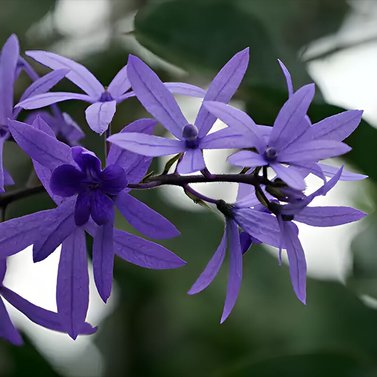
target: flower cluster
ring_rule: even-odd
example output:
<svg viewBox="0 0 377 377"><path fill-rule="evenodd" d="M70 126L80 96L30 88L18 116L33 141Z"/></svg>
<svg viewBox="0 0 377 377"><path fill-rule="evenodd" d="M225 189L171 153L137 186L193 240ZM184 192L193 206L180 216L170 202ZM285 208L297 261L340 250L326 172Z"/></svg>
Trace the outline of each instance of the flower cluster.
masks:
<svg viewBox="0 0 377 377"><path fill-rule="evenodd" d="M42 186L22 191L25 195L44 190L50 195L57 207L0 223L0 279L2 283L6 270L6 258L32 245L34 262L42 261L61 246L56 292L57 313L35 306L0 283L0 336L15 344L23 342L7 313L2 298L9 302L34 322L47 328L67 333L74 339L80 334L90 334L97 330L86 322L89 299L89 284L86 236L93 238L91 254L95 283L99 294L105 303L111 294L114 259L116 255L130 263L149 269L171 269L183 266L186 262L161 245L116 228L114 215L116 207L128 223L145 236L156 239L165 239L178 236L179 232L170 221L130 194L133 189L148 189L166 185L180 186L189 197L215 206L224 217L225 229L219 246L205 268L188 293L195 294L203 290L213 281L224 261L227 248L229 256L229 279L221 323L229 316L236 302L242 279L242 259L251 245L264 243L279 249L279 261L283 250L287 252L292 286L299 300L306 303L306 262L295 221L315 226L334 226L358 220L365 216L364 212L348 207L322 207L308 206L317 196L324 195L340 180L358 180L366 177L326 165L322 160L342 155L351 149L342 141L355 130L361 119L362 111L346 111L312 124L307 112L314 95L314 84L309 84L294 91L290 75L283 63L279 61L287 83L289 97L280 110L272 126L256 124L248 114L227 104L238 89L248 67L249 49L241 50L229 60L205 90L187 83L163 83L149 66L137 57L130 55L127 63L107 86L103 86L85 67L69 59L50 52L28 51L26 55L53 71L40 78L27 60L21 56L17 37L13 34L2 47L0 60L0 188L3 198L21 197L19 190L5 192L4 186L11 186L15 183L3 166L2 153L4 143L12 139L30 158ZM106 158L103 164L96 154L80 145L85 135L69 115L61 112L56 104L67 100L78 100L90 103L84 114L91 130L105 138L111 147L105 147ZM116 134L111 134L111 123L119 104L134 96L153 118L135 120ZM190 185L199 182L233 182L239 184L237 199L234 204L208 197L194 190ZM207 167L202 151L210 149L237 149L235 153L228 157L228 163L243 168L240 174L212 174ZM203 98L195 122L191 123L185 118L173 94ZM172 155L168 169L159 175L147 173L153 157ZM32 82L15 105L14 86L21 73L26 73ZM65 77L85 93L54 92L50 90ZM323 179L323 186L307 194L306 178L311 173ZM167 138L153 135L156 124L161 124L173 137ZM210 132L217 118L227 126L219 131Z"/></svg>

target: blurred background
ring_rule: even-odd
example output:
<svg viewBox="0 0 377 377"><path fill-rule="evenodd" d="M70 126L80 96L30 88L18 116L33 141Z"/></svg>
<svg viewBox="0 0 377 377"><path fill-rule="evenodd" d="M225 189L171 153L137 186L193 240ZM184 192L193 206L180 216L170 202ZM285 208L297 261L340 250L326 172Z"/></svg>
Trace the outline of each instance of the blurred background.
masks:
<svg viewBox="0 0 377 377"><path fill-rule="evenodd" d="M233 104L248 111L259 124L271 124L288 95L276 58L282 59L291 72L295 87L313 81L317 84L317 94L309 114L313 122L346 109L364 109L364 121L347 142L353 149L339 165L345 163L348 169L370 175L368 181L340 183L332 193L314 204L321 205L352 205L369 213L369 217L358 223L330 229L299 227L308 263L308 299L305 307L296 299L291 288L287 265L277 266L276 251L253 247L244 257L244 276L240 296L232 315L223 325L219 324L226 289L227 264L210 288L193 298L186 294L219 243L223 229L222 221L214 212L195 205L177 189L165 188L135 194L175 223L182 233L182 237L162 243L189 262L184 268L170 271L144 270L120 260L116 261L114 291L109 304L103 305L93 288L88 320L100 327L96 335L72 341L67 335L57 334L39 328L11 309L12 318L23 333L26 345L18 349L0 341L0 376L75 376L106 377L129 376L184 377L194 376L225 377L321 376L362 377L377 376L377 217L374 212L377 199L377 2L373 0L178 0L1 0L0 39L1 46L11 33L16 33L20 39L22 50L45 49L70 57L84 64L106 85L126 62L128 53L137 54L155 69L164 81L186 81L206 88L218 69L234 54L249 45L251 49L251 64ZM10 258L6 284L31 301L56 311L55 292L58 251L37 266L32 264L31 249ZM17 187L25 186L32 162L14 145L8 142L5 153L5 164L15 178ZM68 102L61 105L82 127L87 134L84 145L100 152L103 141L88 129L84 116L85 105L77 102ZM11 205L6 215L10 218L53 206L47 195L41 194ZM113 124L115 132L131 121L146 115L134 98L120 106ZM208 194L233 200L236 186L216 185L197 188ZM212 171L229 171L224 152L206 155ZM200 101L181 97L179 102L190 120L194 118ZM17 84L17 96L30 82L23 74ZM56 90L79 90L66 80ZM151 169L157 172L163 169L164 161L155 162ZM118 226L133 232L119 216ZM49 71L34 64L41 74Z"/></svg>

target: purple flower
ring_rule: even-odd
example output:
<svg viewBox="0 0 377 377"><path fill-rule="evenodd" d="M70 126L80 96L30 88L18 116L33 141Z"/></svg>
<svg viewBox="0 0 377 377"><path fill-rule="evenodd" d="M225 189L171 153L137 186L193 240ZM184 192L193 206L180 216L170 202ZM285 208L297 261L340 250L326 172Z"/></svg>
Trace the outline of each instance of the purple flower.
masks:
<svg viewBox="0 0 377 377"><path fill-rule="evenodd" d="M116 75L110 83L108 87L104 87L90 71L82 65L67 58L50 52L40 51L28 51L26 54L42 64L54 70L64 69L68 69L69 73L65 76L83 90L86 94L62 92L54 92L37 95L31 98L21 101L17 106L27 109L36 109L59 102L75 99L87 102L91 104L86 110L86 119L90 128L95 132L101 134L107 130L115 114L116 109L116 105L135 95L130 91L131 85L128 79L127 66L124 66ZM173 91L180 93L198 96L202 96L203 92L201 89L191 85L176 83L170 83L169 88Z"/></svg>
<svg viewBox="0 0 377 377"><path fill-rule="evenodd" d="M279 248L279 260L281 260L281 250L286 249L288 257L292 286L299 300L304 303L306 302L306 264L304 251L298 236L298 230L296 225L292 221L301 222L310 225L320 227L336 226L360 220L367 214L356 209L348 207L334 207L330 206L322 207L307 207L317 196L325 195L334 187L341 177L343 168L340 168L337 173L333 177L317 190L308 196L296 193L293 196L290 189L289 194L284 199L288 204L282 204L278 201L266 193L271 201L280 231L279 238L272 239L265 243ZM238 208L234 212L240 226L251 235L255 235L256 226L249 221L254 221L256 209L260 205L254 193L249 193L244 197L239 199L236 205ZM256 238L261 239L260 234Z"/></svg>
<svg viewBox="0 0 377 377"><path fill-rule="evenodd" d="M205 102L204 104L214 115L218 117L231 127L239 130L238 147L249 148L255 148L256 152L248 150L237 152L228 158L229 162L237 166L247 166L251 168L266 166L271 167L280 178L291 187L300 190L305 188L305 174L302 169L323 159L340 155L348 152L351 148L338 140L339 138L332 137L332 128L340 125L330 117L322 121L324 127L316 125L310 127L306 119L306 114L314 93L314 85L310 84L301 88L290 96L280 111L269 133L263 133L249 116L243 112L230 106L217 102ZM355 111L346 113L347 119L351 114L352 122L342 122L343 127L347 127L352 123L352 127L360 121L361 112ZM327 128L328 132L321 132ZM344 113L337 115L341 117ZM289 165L288 169L285 165Z"/></svg>
<svg viewBox="0 0 377 377"><path fill-rule="evenodd" d="M22 338L18 330L16 329L11 320L4 304L3 299L7 301L15 308L21 312L33 322L45 328L61 332L67 332L67 330L60 314L42 308L31 303L10 289L3 285L3 281L6 273L6 260L1 258L0 263L0 337L15 345L22 345L23 343ZM78 329L77 334L85 334L87 335L92 334L97 330L84 321Z"/></svg>
<svg viewBox="0 0 377 377"><path fill-rule="evenodd" d="M178 268L185 264L183 260L162 246L120 230L113 228L113 213L115 205L135 228L149 236L157 238L170 238L179 234L175 226L162 216L130 195L126 183L138 183L145 174L150 164L151 159L112 147L107 158L107 166L102 170L96 156L80 147L70 147L56 139L51 129L41 118L37 118L32 126L18 121L10 121L9 125L12 135L17 142L33 160L36 173L50 195L57 204L57 208L48 211L47 215L41 212L18 219L7 221L0 224L0 234L1 258L13 254L33 243L33 255L35 261L43 260L62 243L62 253L59 265L57 292L58 311L63 315L71 336L75 337L80 326L85 319L88 303L88 279L85 236L85 230L93 237L93 265L95 282L100 295L105 302L111 293L114 256L117 255L131 263L147 268L156 269ZM135 122L126 128L136 131L151 133L156 123L148 118ZM31 221L30 216L36 216L35 220ZM17 222L17 229L11 224Z"/></svg>
<svg viewBox="0 0 377 377"><path fill-rule="evenodd" d="M232 136L231 130L223 130L207 135L217 118L209 113L202 104L194 124L190 124L185 118L173 96L165 87L158 77L148 66L135 56L130 56L128 64L129 78L136 96L147 110L169 131L177 138L175 140L149 135L141 135L137 133L117 134L110 137L109 141L127 150L144 155L154 157L182 153L182 157L178 164L178 172L184 174L202 170L206 167L202 149L213 149L232 148L227 139ZM236 91L246 71L249 58L249 50L245 49L237 54L224 66L211 83L204 98L204 101L215 100L227 103Z"/></svg>

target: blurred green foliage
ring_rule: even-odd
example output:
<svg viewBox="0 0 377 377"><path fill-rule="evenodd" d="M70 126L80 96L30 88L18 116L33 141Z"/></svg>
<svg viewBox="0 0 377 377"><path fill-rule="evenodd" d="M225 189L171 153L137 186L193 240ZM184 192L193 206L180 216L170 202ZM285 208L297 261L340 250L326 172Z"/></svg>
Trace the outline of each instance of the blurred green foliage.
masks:
<svg viewBox="0 0 377 377"><path fill-rule="evenodd" d="M376 218L371 216L363 232L353 241L354 271L345 284L308 279L308 305L303 307L293 296L287 267L278 267L275 259L261 247L246 253L243 285L236 308L227 322L220 326L218 322L224 298L227 274L226 267L210 288L198 296L192 297L185 294L206 263L221 237L222 223L211 212L204 210L198 212L184 211L173 206L160 197L159 189L135 194L175 222L182 233L181 237L163 243L189 262L185 268L172 271L153 271L143 270L119 260L116 264L115 276L119 292L119 303L113 314L103 323L94 339L105 359L105 376L187 377L191 376L236 377L302 377L371 377L377 375L377 312L365 306L357 296L367 294L377 299ZM302 51L314 40L337 32L350 9L346 0L229 0L123 1L111 0L111 18L114 23L121 23L137 10L134 35L142 45L158 56L186 70L191 82L205 85L222 65L238 50L251 46L251 64L237 97L243 100L256 121L262 124L271 124L287 95L284 81L276 61L280 57L290 69L296 86L308 82L310 78L300 58ZM0 40L1 44L13 31L20 37L23 49L34 48L50 49L66 38L52 24L48 33L27 34L31 27L54 12L55 0L2 0L0 16ZM55 372L30 343L20 349L1 344L0 376L54 376ZM127 42L129 36L113 32L109 45L86 56L82 62L106 84L126 61L128 52L135 52L133 45ZM376 129L364 122L348 141L353 148L346 161L371 177L371 199L377 197L374 187L377 177L376 166L372 154L377 143ZM13 143L6 146L6 162L20 187L27 181L31 163ZM8 210L7 217L14 217L54 205L48 197L44 194L12 204ZM113 124L117 131L130 121L146 114L134 99L122 105ZM325 103L319 93L309 115L315 121L338 112L339 108ZM86 129L83 104L70 102L61 105ZM99 150L103 142L89 131L85 146ZM178 80L182 79L159 69L164 80ZM67 90L73 86L65 81L58 89ZM124 222L119 221L120 227L129 228ZM360 198L361 206L367 202Z"/></svg>

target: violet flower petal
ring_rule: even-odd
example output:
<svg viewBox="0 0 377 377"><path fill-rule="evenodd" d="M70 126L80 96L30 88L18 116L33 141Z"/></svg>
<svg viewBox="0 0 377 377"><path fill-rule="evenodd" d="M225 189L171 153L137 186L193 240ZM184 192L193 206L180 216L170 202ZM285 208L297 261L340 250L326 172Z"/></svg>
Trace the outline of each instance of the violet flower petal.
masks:
<svg viewBox="0 0 377 377"><path fill-rule="evenodd" d="M223 235L220 243L218 247L208 263L203 271L187 293L190 295L196 294L207 288L211 283L217 275L223 263L225 257L227 242L227 233L228 235L227 227L229 226L229 222L227 220L225 227Z"/></svg>
<svg viewBox="0 0 377 377"><path fill-rule="evenodd" d="M340 178L341 181L354 181L366 179L368 176L363 174L355 173L343 170L341 175ZM339 168L331 166L326 164L320 163L318 163L318 165L323 172L325 176L330 177L332 177L338 172Z"/></svg>
<svg viewBox="0 0 377 377"><path fill-rule="evenodd" d="M211 112L211 113L230 127L242 132L244 138L249 141L248 146L249 147L255 146L261 154L263 153L266 145L255 123L247 114L240 110L228 105L219 102L207 101L202 104Z"/></svg>
<svg viewBox="0 0 377 377"><path fill-rule="evenodd" d="M250 141L247 136L245 138L245 133L230 127L214 132L209 134L203 137L200 142L200 149L227 149L246 148L250 146Z"/></svg>
<svg viewBox="0 0 377 377"><path fill-rule="evenodd" d="M3 286L0 290L1 295L13 306L21 312L26 316L33 322L41 326L51 330L62 332L66 332L66 330L62 324L60 315L56 313L42 308L35 305L23 298L13 291ZM92 334L97 330L88 323L84 323L82 329L80 330L80 334L85 334L87 335Z"/></svg>
<svg viewBox="0 0 377 377"><path fill-rule="evenodd" d="M30 157L51 170L53 170L57 167L63 164L74 164L71 154L71 148L67 145L59 141L55 138L25 123L13 120L9 122L9 127L13 137L17 143Z"/></svg>
<svg viewBox="0 0 377 377"><path fill-rule="evenodd" d="M121 192L116 199L116 205L122 214L132 226L140 232L149 237L157 239L166 239L178 236L180 233L177 229L171 222L139 200L124 192Z"/></svg>
<svg viewBox="0 0 377 377"><path fill-rule="evenodd" d="M229 236L229 252L230 256L229 271L226 298L224 307L220 322L223 323L227 319L231 312L236 302L239 292L241 284L242 278L242 253L240 241L238 228L236 222L230 220L229 224L229 228L228 232Z"/></svg>
<svg viewBox="0 0 377 377"><path fill-rule="evenodd" d="M32 58L42 64L54 70L61 69L68 69L71 71L67 74L67 78L74 83L90 96L93 98L99 97L105 90L103 86L95 77L89 70L82 65L72 60L62 56L60 56L51 52L39 51L27 51L26 55Z"/></svg>
<svg viewBox="0 0 377 377"><path fill-rule="evenodd" d="M89 170L96 173L97 174L99 174L101 169L101 162L99 159L93 152L86 149L80 146L75 146L70 149L72 150L71 151L72 157L75 162L80 168L85 173Z"/></svg>
<svg viewBox="0 0 377 377"><path fill-rule="evenodd" d="M309 84L296 91L285 103L279 112L270 135L269 145L281 150L287 145L292 143L292 141L297 140L307 129L306 124L308 127L305 117L310 104L313 98L315 89L314 84Z"/></svg>
<svg viewBox="0 0 377 377"><path fill-rule="evenodd" d="M143 156L120 148L114 144L112 144L107 158L107 166L112 164L122 166L125 172L129 184L130 183L139 183L147 172L152 160L150 157ZM157 122L153 119L140 119L131 123L122 129L120 133L137 132L148 134L152 134Z"/></svg>
<svg viewBox="0 0 377 377"><path fill-rule="evenodd" d="M33 245L33 259L35 263L41 261L47 257L75 230L76 226L74 219L74 197L65 201L51 212L51 217L45 226L40 231L39 237Z"/></svg>
<svg viewBox="0 0 377 377"><path fill-rule="evenodd" d="M321 139L338 141L342 141L352 134L359 124L363 113L363 111L357 110L350 110L326 118L319 122L312 125L308 130L303 137L304 140L316 140Z"/></svg>
<svg viewBox="0 0 377 377"><path fill-rule="evenodd" d="M0 258L4 258L23 250L28 246L32 244L40 238L42 229L45 228L47 223L54 222L56 218L55 209L47 210L41 211L28 215L8 220L4 222L0 223Z"/></svg>
<svg viewBox="0 0 377 377"><path fill-rule="evenodd" d="M86 177L84 173L72 165L64 164L56 168L51 175L50 186L51 189L54 194L64 197L68 197L72 196L80 191L81 185L81 181Z"/></svg>
<svg viewBox="0 0 377 377"><path fill-rule="evenodd" d="M81 229L78 229L65 239L62 244L61 254L59 262L56 297L58 312L61 317L62 323L69 335L74 339L76 339L84 325L89 302L89 280L86 250L85 232Z"/></svg>
<svg viewBox="0 0 377 377"><path fill-rule="evenodd" d="M198 149L187 149L184 153L181 160L178 162L177 171L180 174L187 174L199 171L204 169L206 166L203 156L203 153L201 149L197 148Z"/></svg>
<svg viewBox="0 0 377 377"><path fill-rule="evenodd" d="M89 219L91 210L91 195L85 192L81 192L77 197L75 207L75 211L74 215L75 223L77 226L81 226L87 223Z"/></svg>
<svg viewBox="0 0 377 377"><path fill-rule="evenodd" d="M2 285L5 275L7 268L7 258L3 258L1 259L0 260L0 286Z"/></svg>
<svg viewBox="0 0 377 377"><path fill-rule="evenodd" d="M299 169L292 167L286 167L282 165L279 163L270 163L271 168L276 172L277 176L283 180L287 185L295 189L300 190L304 190L306 186L304 178Z"/></svg>
<svg viewBox="0 0 377 377"><path fill-rule="evenodd" d="M16 105L16 107L20 107L29 110L41 108L53 104L69 100L78 100L86 102L93 103L92 98L87 95L83 94L76 93L62 92L49 92L47 93L39 94L29 98L23 100Z"/></svg>
<svg viewBox="0 0 377 377"><path fill-rule="evenodd" d="M0 137L0 192L4 192L6 190L4 189L5 183L5 179L3 161L3 152L4 144L7 139L7 136L3 137Z"/></svg>
<svg viewBox="0 0 377 377"><path fill-rule="evenodd" d="M298 230L296 225L289 221L285 221L279 220L279 225L284 242L284 248L286 248L288 257L290 274L291 282L295 293L297 297L302 303L306 304L306 264L305 255L301 244L298 237Z"/></svg>
<svg viewBox="0 0 377 377"><path fill-rule="evenodd" d="M314 140L312 141L302 142L298 142L291 146L287 149L279 153L278 160L281 162L288 162L293 163L296 161L299 163L303 161L316 161L333 157L339 156L348 152L352 149L349 146L341 142L328 140Z"/></svg>
<svg viewBox="0 0 377 377"><path fill-rule="evenodd" d="M327 206L325 207L307 207L302 209L299 213L294 216L294 220L313 226L320 227L324 227L335 226L357 221L361 219L366 216L366 213L350 207L345 207L341 206L337 207L331 206Z"/></svg>
<svg viewBox="0 0 377 377"><path fill-rule="evenodd" d="M294 92L292 80L291 76L287 68L279 58L278 61L278 62L283 73L285 77L288 91L289 97L293 95Z"/></svg>
<svg viewBox="0 0 377 377"><path fill-rule="evenodd" d="M16 69L19 57L19 43L16 35L12 34L7 40L4 45L1 51L0 64L0 90L1 94L0 99L0 125L6 125L8 118L12 118L13 108L14 84L16 72Z"/></svg>
<svg viewBox="0 0 377 377"><path fill-rule="evenodd" d="M143 62L137 57L130 55L129 57L128 68L129 79L138 98L145 108L151 114L175 136L181 139L183 127L188 123L181 111L173 96L160 80L156 74Z"/></svg>
<svg viewBox="0 0 377 377"><path fill-rule="evenodd" d="M91 215L93 219L98 225L102 225L110 221L114 215L113 212L113 202L108 196L103 194L100 190L95 190L91 195Z"/></svg>
<svg viewBox="0 0 377 377"><path fill-rule="evenodd" d="M0 337L8 341L14 345L19 346L23 344L23 341L21 336L19 332L15 327L12 322L7 311L3 301L1 297L0 298Z"/></svg>
<svg viewBox="0 0 377 377"><path fill-rule="evenodd" d="M247 208L239 208L235 207L233 210L235 220L243 230L247 232L253 237L269 245L273 246L278 247L280 243L280 233L278 225L275 217L268 213L263 212Z"/></svg>
<svg viewBox="0 0 377 377"><path fill-rule="evenodd" d="M116 255L130 263L149 269L173 269L181 267L187 263L169 250L160 245L123 231L115 230L114 233L114 248Z"/></svg>
<svg viewBox="0 0 377 377"><path fill-rule="evenodd" d="M108 165L104 170L100 172L99 177L101 181L101 190L109 195L116 195L122 191L126 186L128 182L126 174L123 168L118 165Z"/></svg>
<svg viewBox="0 0 377 377"><path fill-rule="evenodd" d="M193 97L202 98L206 95L206 91L199 87L190 84L178 82L165 82L164 85L171 93L181 95Z"/></svg>
<svg viewBox="0 0 377 377"><path fill-rule="evenodd" d="M110 136L107 140L116 145L129 151L146 156L155 157L179 153L185 150L185 145L183 141L164 138L152 135L132 132L126 132Z"/></svg>
<svg viewBox="0 0 377 377"><path fill-rule="evenodd" d="M252 168L260 166L264 166L268 165L267 161L260 155L254 152L244 150L246 151L243 151L237 152L227 158L227 161L233 165L243 167L248 167Z"/></svg>
<svg viewBox="0 0 377 377"><path fill-rule="evenodd" d="M203 100L204 101L199 110L195 123L199 131L198 135L200 138L206 135L216 120L216 116L209 112L204 104L205 101L216 101L224 103L228 103L238 88L245 74L249 60L249 48L246 48L233 56L218 73L209 86L206 94Z"/></svg>
<svg viewBox="0 0 377 377"><path fill-rule="evenodd" d="M114 116L116 109L116 101L101 102L94 103L87 108L85 112L87 122L90 128L95 132L101 135L107 130Z"/></svg>
<svg viewBox="0 0 377 377"><path fill-rule="evenodd" d="M10 186L15 184L15 183L9 172L5 169L3 170L4 178L4 185L6 186ZM1 176L0 178L1 180Z"/></svg>
<svg viewBox="0 0 377 377"><path fill-rule="evenodd" d="M114 99L117 99L131 88L131 84L128 78L127 69L127 65L125 65L115 76L110 83L107 89L107 90L111 95Z"/></svg>
<svg viewBox="0 0 377 377"><path fill-rule="evenodd" d="M93 239L93 270L95 283L99 294L103 301L106 303L111 293L113 275L114 253L113 230L113 221L109 221L102 226L98 226Z"/></svg>

